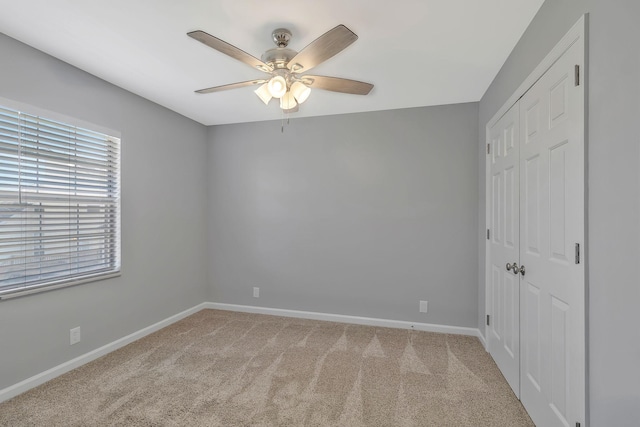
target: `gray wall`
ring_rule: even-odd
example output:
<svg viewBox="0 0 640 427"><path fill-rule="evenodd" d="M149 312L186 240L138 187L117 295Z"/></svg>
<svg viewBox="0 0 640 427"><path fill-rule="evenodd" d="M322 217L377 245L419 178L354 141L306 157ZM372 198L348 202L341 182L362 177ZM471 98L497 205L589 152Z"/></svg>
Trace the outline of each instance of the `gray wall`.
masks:
<svg viewBox="0 0 640 427"><path fill-rule="evenodd" d="M209 154L209 195L210 211L209 258L212 287L211 301L472 327L477 325L477 156L478 104L474 103L302 119L295 119L281 134L279 121L211 127ZM419 300L429 300L429 313L418 312ZM261 287L260 299L252 298L253 286Z"/></svg>
<svg viewBox="0 0 640 427"><path fill-rule="evenodd" d="M640 135L637 124L640 118L640 51L636 43L640 38L640 3L636 0L547 0L480 102L479 125L480 145L484 147L484 128L488 121L534 68L573 25L583 13L589 12L588 107L588 229L587 266L589 302L588 315L589 401L592 426L636 426L640 417L640 281L636 267L640 264ZM478 326L484 329L484 194L484 155L479 155L479 206L480 290Z"/></svg>
<svg viewBox="0 0 640 427"><path fill-rule="evenodd" d="M0 389L4 388L198 304L207 299L206 244L206 128L198 124L0 34L0 96L120 131L122 136L122 256L123 260L122 277L0 302ZM82 342L69 347L69 329L76 326L82 327Z"/></svg>

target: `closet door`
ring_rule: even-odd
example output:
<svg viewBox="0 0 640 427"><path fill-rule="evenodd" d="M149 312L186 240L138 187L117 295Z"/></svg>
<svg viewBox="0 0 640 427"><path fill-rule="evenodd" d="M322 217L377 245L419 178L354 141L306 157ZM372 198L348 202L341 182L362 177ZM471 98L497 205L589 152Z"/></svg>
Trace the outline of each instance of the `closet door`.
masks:
<svg viewBox="0 0 640 427"><path fill-rule="evenodd" d="M584 228L584 195L583 88L575 78L575 65L582 66L582 47L576 44L567 51L520 100L521 127L520 132L520 231L521 299L521 401L538 426L568 426L583 418L585 353L584 330L584 264L576 255L576 244L583 248Z"/></svg>
<svg viewBox="0 0 640 427"><path fill-rule="evenodd" d="M491 316L488 327L488 343L489 351L508 382L518 397L520 386L519 293L519 274L514 271L513 264L519 264L519 175L519 143L520 131L518 102L497 123L490 131L490 173L489 186L490 212L490 252L489 295Z"/></svg>

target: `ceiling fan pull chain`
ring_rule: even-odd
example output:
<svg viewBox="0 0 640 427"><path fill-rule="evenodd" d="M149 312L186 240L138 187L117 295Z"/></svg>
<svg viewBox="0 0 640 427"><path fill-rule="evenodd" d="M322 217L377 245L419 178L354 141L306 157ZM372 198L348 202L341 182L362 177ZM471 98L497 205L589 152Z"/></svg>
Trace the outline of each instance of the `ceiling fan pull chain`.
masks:
<svg viewBox="0 0 640 427"><path fill-rule="evenodd" d="M290 117L289 113L285 113L285 111L283 110L281 110L282 114L281 123L281 133L284 133L285 115L286 117L286 124L289 125L290 123Z"/></svg>

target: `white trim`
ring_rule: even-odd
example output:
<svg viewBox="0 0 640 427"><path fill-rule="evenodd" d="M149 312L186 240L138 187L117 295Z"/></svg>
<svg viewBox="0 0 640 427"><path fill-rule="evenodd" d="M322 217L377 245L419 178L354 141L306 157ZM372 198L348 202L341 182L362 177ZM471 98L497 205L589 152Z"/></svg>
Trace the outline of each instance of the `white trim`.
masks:
<svg viewBox="0 0 640 427"><path fill-rule="evenodd" d="M482 333L480 329L478 329L478 331L477 338L479 339L483 346L485 350L486 351L488 352L489 351L487 342L484 335Z"/></svg>
<svg viewBox="0 0 640 427"><path fill-rule="evenodd" d="M485 257L485 276L484 280L485 296L485 315L479 327L484 329L484 335L486 338L486 350L490 352L488 339L490 331L489 326L486 321L486 316L491 315L492 311L490 290L489 285L491 279L490 274L491 265L490 261L491 240L485 237L485 249L484 253ZM490 230L489 233L495 232L495 230L491 230L491 198L490 186L491 164L491 155L487 154L485 157L485 221L486 229ZM485 131L485 143L490 145L491 139L490 128L487 124Z"/></svg>
<svg viewBox="0 0 640 427"><path fill-rule="evenodd" d="M38 293L47 292L52 290L65 288L87 283L109 279L121 276L121 271L119 267L118 270L113 272L100 273L88 275L80 278L70 279L65 279L58 281L47 282L47 283L24 288L19 288L6 291L0 291L0 301L16 298Z"/></svg>
<svg viewBox="0 0 640 427"><path fill-rule="evenodd" d="M202 303L196 306L179 313L103 346L31 377L18 383L1 390L0 391L0 403L16 396L59 376L107 354L174 323L205 308L206 303Z"/></svg>
<svg viewBox="0 0 640 427"><path fill-rule="evenodd" d="M479 338L482 343L485 337L481 337L480 331L476 328L463 327L424 323L385 319L316 312L315 312L241 305L209 302L205 304L205 308L215 309L229 311L263 314L287 317L336 322L343 323L403 329L408 329L431 332L473 336Z"/></svg>

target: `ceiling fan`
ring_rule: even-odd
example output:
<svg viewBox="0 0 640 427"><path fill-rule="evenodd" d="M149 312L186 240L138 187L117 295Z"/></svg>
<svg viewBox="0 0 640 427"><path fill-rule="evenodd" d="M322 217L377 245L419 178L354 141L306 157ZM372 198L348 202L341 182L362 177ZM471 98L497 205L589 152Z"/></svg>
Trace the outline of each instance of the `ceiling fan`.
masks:
<svg viewBox="0 0 640 427"><path fill-rule="evenodd" d="M259 59L228 43L203 31L198 30L187 33L187 35L216 50L270 75L268 78L245 81L197 90L196 93L204 94L255 85L261 85L255 92L266 105L273 98L280 98L280 107L285 113L298 112L298 106L308 98L312 88L351 94L367 95L374 86L365 82L335 77L302 74L337 54L357 40L358 36L343 25L338 25L313 41L301 51L297 52L287 47L292 35L288 29L280 28L273 31L272 36L277 47L266 51Z"/></svg>

